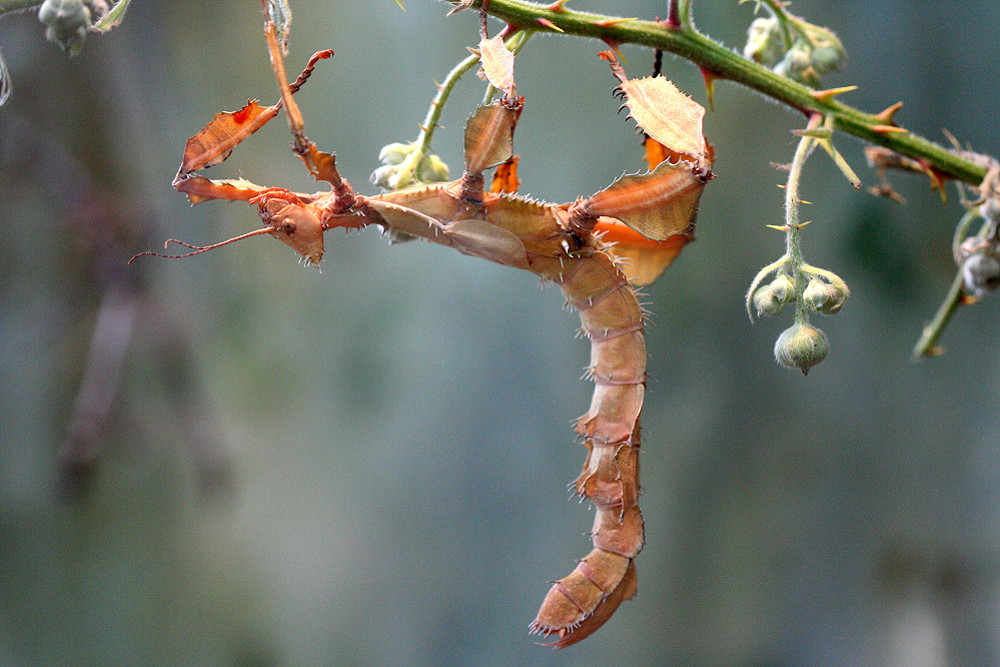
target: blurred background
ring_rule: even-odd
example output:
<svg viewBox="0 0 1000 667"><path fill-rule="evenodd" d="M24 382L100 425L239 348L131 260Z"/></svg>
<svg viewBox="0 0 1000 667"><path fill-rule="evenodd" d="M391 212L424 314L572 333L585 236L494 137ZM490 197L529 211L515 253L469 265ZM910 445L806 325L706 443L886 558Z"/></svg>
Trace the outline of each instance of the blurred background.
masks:
<svg viewBox="0 0 1000 667"><path fill-rule="evenodd" d="M390 246L374 231L328 234L323 272L301 268L290 248L259 238L184 261L125 261L171 237L207 244L252 229L260 222L251 206L211 202L193 209L170 187L185 141L217 112L276 98L256 2L135 0L122 25L105 36L92 34L74 59L45 41L34 12L0 18L0 46L13 76L13 93L0 118L0 664L439 665L713 665L1000 664L1000 431L996 297L959 312L943 339L945 356L913 364L909 351L952 280L951 233L962 211L953 188L946 206L920 177L892 176L907 206L853 191L821 153L809 160L803 181L806 260L844 276L853 292L842 314L815 322L830 335L832 353L806 377L775 365L771 347L791 315L750 324L742 300L753 275L783 252L783 237L764 226L782 223L782 174L769 165L790 161L802 118L742 88L720 81L705 132L716 148L716 175L703 197L696 241L646 293L651 375L644 414L643 502L648 541L638 565L640 593L591 638L560 653L536 646L526 629L549 585L588 552L592 512L565 492L584 460L569 423L588 406L591 384L578 380L589 354L557 289L539 289L536 278L420 242ZM295 2L289 70L323 47L337 50L299 94L308 134L364 194L381 145L415 138L435 85L478 39L475 13L446 17L446 3ZM901 99L900 124L938 141L944 127L979 151L996 153L996 92L1000 76L1000 5L992 1L802 2L792 11L837 31L849 52L848 68L823 83L861 86L843 100L873 113ZM517 57L518 90L527 98L516 138L524 193L560 203L594 192L642 163L639 141L611 93L615 83L593 40L538 36ZM255 135L210 174L312 191L280 119ZM448 104L434 148L459 174L463 123L482 94L482 83L470 73ZM738 50L753 15L752 3L695 2L698 27ZM666 2L575 0L575 9L649 18L665 15ZM697 68L667 56L663 73L704 104L707 100ZM868 185L876 182L855 140L839 135L836 143ZM652 72L653 53L625 46L625 68L632 77Z"/></svg>

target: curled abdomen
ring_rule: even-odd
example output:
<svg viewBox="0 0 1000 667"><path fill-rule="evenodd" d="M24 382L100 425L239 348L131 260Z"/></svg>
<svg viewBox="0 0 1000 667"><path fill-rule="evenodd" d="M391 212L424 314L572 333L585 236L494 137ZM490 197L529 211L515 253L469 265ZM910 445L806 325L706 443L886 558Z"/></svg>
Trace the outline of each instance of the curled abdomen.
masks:
<svg viewBox="0 0 1000 667"><path fill-rule="evenodd" d="M632 288L610 256L598 250L585 257L570 258L557 278L569 303L579 310L583 331L591 341L591 359L587 374L596 383L590 409L575 424L587 450L587 459L574 485L578 494L589 499L597 511L592 532L593 549L569 575L553 584L531 628L535 632L560 635L552 646L565 647L586 637L603 624L623 600L633 597L637 586L633 560L643 546L643 521L638 505L639 481L640 414L645 391L646 355L643 334L643 314Z"/></svg>

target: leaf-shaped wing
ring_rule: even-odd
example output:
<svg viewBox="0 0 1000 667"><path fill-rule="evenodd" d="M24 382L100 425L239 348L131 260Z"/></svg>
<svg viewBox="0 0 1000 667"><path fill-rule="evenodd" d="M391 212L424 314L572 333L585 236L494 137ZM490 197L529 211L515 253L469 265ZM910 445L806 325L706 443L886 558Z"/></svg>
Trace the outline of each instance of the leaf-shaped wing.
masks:
<svg viewBox="0 0 1000 667"><path fill-rule="evenodd" d="M494 193L502 193L515 194L518 190L520 184L520 180L517 174L517 167L519 160L519 155L514 155L498 166L491 183L490 191Z"/></svg>

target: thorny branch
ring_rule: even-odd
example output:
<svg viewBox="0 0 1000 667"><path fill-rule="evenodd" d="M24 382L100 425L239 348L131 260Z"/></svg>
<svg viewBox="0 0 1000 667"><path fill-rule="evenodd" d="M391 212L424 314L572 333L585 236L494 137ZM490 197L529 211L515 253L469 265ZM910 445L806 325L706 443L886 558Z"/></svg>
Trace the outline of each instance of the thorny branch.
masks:
<svg viewBox="0 0 1000 667"><path fill-rule="evenodd" d="M687 59L718 79L726 79L745 85L810 116L815 113L832 118L835 129L910 157L924 161L929 169L941 175L977 186L987 174L982 164L907 131L893 122L890 114L870 114L846 105L827 95L785 77L730 50L696 30L690 21L675 25L668 21L649 21L572 11L559 2L546 6L520 0L490 0L486 12L518 29L555 32L600 39L611 44L636 44L666 51ZM480 8L481 0L472 0L471 7ZM686 11L690 11L689 3L680 3Z"/></svg>

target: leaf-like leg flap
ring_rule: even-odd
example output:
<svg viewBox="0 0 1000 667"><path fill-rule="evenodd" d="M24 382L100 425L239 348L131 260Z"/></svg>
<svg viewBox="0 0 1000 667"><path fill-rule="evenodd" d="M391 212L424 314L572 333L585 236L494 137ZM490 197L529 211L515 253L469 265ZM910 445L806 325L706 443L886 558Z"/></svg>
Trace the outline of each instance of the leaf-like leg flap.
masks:
<svg viewBox="0 0 1000 667"><path fill-rule="evenodd" d="M672 82L660 76L632 79L627 78L613 51L605 51L598 54L609 62L613 73L621 82L618 89L625 97L625 103L630 109L630 115L637 123L640 129L665 147L671 153L687 156L702 165L712 160L703 135L702 123L705 112L704 107L679 90Z"/></svg>
<svg viewBox="0 0 1000 667"><path fill-rule="evenodd" d="M529 269L528 255L523 241L513 233L484 220L466 219L455 221L447 226L445 233L448 239L448 244L465 254L482 258L500 264L526 270Z"/></svg>
<svg viewBox="0 0 1000 667"><path fill-rule="evenodd" d="M414 209L373 198L367 198L363 201L365 206L379 214L387 227L391 230L434 241L441 242L445 228L439 221Z"/></svg>
<svg viewBox="0 0 1000 667"><path fill-rule="evenodd" d="M667 240L670 236L684 232L694 225L698 202L704 186L712 176L704 174L691 163L683 161L672 163L666 160L650 173L622 176L608 187L584 201L582 207L588 215L614 217L648 238L659 241Z"/></svg>
<svg viewBox="0 0 1000 667"><path fill-rule="evenodd" d="M231 201L249 201L269 189L243 179L230 179L212 180L197 174L185 174L179 172L172 185L177 190L186 194L192 205L210 200L219 199Z"/></svg>
<svg viewBox="0 0 1000 667"><path fill-rule="evenodd" d="M465 130L465 151L466 173L477 174L486 169L502 163L512 156L513 132L518 113L517 107L511 107L498 100L489 105L480 107L468 121Z"/></svg>

